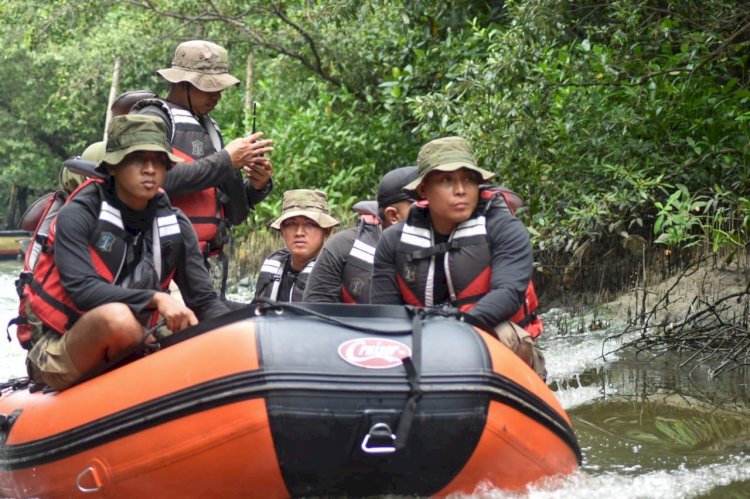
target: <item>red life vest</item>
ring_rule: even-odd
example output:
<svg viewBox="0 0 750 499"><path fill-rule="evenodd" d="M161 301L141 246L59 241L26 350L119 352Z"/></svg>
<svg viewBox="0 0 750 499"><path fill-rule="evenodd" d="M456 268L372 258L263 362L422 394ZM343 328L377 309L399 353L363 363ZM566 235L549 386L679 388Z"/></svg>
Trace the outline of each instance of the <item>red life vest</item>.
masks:
<svg viewBox="0 0 750 499"><path fill-rule="evenodd" d="M50 329L63 335L84 313L76 307L61 284L59 271L54 258L54 246L56 227L56 216L51 219L48 234L35 262L30 262L31 252L26 256L29 264L33 263L33 268L29 267L31 278L25 285L22 301L28 300L28 305L37 317ZM106 236L106 251L102 251L97 248L98 244L89 244L89 252L93 266L98 275L111 284L116 281L124 265L129 242L129 237L123 225L119 210L105 201L101 192L101 180L90 179L68 196L66 203L77 197L81 190L92 184L99 184L99 206L91 206L95 211L98 207L97 225L93 233L92 241L102 241L102 236ZM157 202L157 209L152 228L154 245L159 244L158 254L162 255L167 247L182 244L182 233L174 230L178 220L165 194L160 193ZM160 257L154 262L160 279L159 290L167 290L175 269L170 264L164 265ZM154 312L152 323L158 319L158 313Z"/></svg>
<svg viewBox="0 0 750 499"><path fill-rule="evenodd" d="M195 161L222 149L221 134L216 122L208 116L203 117L203 125L187 110L173 103L159 99L145 99L138 102L133 109L139 109L150 106L156 106L170 119L172 152L186 163ZM181 209L190 220L197 234L201 252L208 256L214 256L220 252L224 242L221 227L226 214L216 187L210 187L199 191L170 197L172 205ZM179 163L174 167L179 168L181 164Z"/></svg>
<svg viewBox="0 0 750 499"><path fill-rule="evenodd" d="M401 236L396 254L396 277L404 301L409 304L422 307L435 305L433 271L438 256L442 256L450 297L450 303L463 311L468 311L485 295L491 291L491 249L487 229L487 217L492 216L494 210L514 213L502 190L495 188L481 188L479 205L473 216L457 225L448 242L435 245L432 241L432 230L426 202L416 203L409 212L409 216L401 230ZM543 330L543 323L536 313L539 303L531 280L525 292L524 303L509 319L524 328L535 339Z"/></svg>
<svg viewBox="0 0 750 499"><path fill-rule="evenodd" d="M23 216L19 225L24 227L32 233L31 242L25 254L23 269L15 283L16 289L19 299L18 315L9 321L6 330L12 325L16 325L16 335L21 346L26 349L30 349L32 345L32 328L27 318L28 293L28 285L32 282L34 270L41 254L52 250L51 246L48 241L51 226L59 211L65 203L68 195L65 191L59 190L50 192L36 200ZM74 192L80 189L85 184L81 184ZM10 336L8 332L8 339L10 342Z"/></svg>

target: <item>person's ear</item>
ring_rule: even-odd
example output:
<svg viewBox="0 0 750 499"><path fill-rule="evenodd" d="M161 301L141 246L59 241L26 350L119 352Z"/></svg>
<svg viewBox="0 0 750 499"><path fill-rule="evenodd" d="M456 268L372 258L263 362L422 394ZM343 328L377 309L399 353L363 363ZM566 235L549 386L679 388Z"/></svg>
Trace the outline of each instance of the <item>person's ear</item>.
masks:
<svg viewBox="0 0 750 499"><path fill-rule="evenodd" d="M425 197L425 189L423 183L421 183L417 186L416 190L417 194L418 194L419 198L424 199Z"/></svg>
<svg viewBox="0 0 750 499"><path fill-rule="evenodd" d="M399 222L399 216L398 211L394 206L390 206L384 209L384 215L386 220L388 224L392 225Z"/></svg>

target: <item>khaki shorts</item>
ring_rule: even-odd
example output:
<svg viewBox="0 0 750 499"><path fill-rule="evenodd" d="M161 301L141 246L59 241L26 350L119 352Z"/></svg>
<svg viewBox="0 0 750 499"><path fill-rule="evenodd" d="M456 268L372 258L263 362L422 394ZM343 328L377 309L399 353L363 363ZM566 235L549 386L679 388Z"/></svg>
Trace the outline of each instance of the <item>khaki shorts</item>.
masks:
<svg viewBox="0 0 750 499"><path fill-rule="evenodd" d="M27 355L26 361L27 371L31 379L37 382L43 383L56 390L61 391L71 386L81 379L82 375L73 363L68 353L66 343L66 336L48 330L34 345Z"/></svg>
<svg viewBox="0 0 750 499"><path fill-rule="evenodd" d="M500 341L515 353L531 367L544 380L546 380L547 373L545 365L545 361L543 353L535 344L533 339L528 332L516 324L510 321L505 321L494 328L494 331Z"/></svg>

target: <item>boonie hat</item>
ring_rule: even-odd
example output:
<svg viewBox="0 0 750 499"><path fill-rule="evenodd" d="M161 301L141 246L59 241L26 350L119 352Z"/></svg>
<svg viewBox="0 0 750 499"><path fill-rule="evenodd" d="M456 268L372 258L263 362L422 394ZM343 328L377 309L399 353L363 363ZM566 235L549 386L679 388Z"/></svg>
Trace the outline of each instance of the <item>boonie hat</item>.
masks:
<svg viewBox="0 0 750 499"><path fill-rule="evenodd" d="M494 174L477 166L475 157L469 144L464 138L456 136L434 139L421 147L417 159L417 166L419 170L419 177L404 187L408 191L414 191L429 173L436 171L450 172L465 168L479 173L484 181L489 180Z"/></svg>
<svg viewBox="0 0 750 499"><path fill-rule="evenodd" d="M406 185L413 181L418 177L419 169L415 166L408 166L394 169L386 173L381 180L379 184L377 196L377 203L380 208L384 208L402 201L407 201L413 199L411 195L403 190Z"/></svg>
<svg viewBox="0 0 750 499"><path fill-rule="evenodd" d="M314 221L322 228L330 228L339 225L339 221L329 215L329 209L326 194L322 191L307 189L297 189L284 192L282 204L282 211L281 216L272 223L271 227L277 230L280 230L282 222L290 218L297 216L304 216Z"/></svg>
<svg viewBox="0 0 750 499"><path fill-rule="evenodd" d="M109 126L105 152L96 170L102 173L106 173L106 165L117 165L124 159L127 154L138 151L150 151L166 153L171 163L168 168L184 160L171 153L171 148L166 138L165 124L160 117L145 115L121 115L113 118Z"/></svg>
<svg viewBox="0 0 750 499"><path fill-rule="evenodd" d="M86 180L85 176L79 173L75 173L63 165L60 171L59 180L60 185L66 192L70 193ZM99 141L91 144L84 150L80 157L85 160L98 164L101 160L105 151L105 141Z"/></svg>
<svg viewBox="0 0 750 499"><path fill-rule="evenodd" d="M81 158L85 160L90 161L97 163L101 162L105 153L106 147L106 141L99 141L91 144L81 153Z"/></svg>
<svg viewBox="0 0 750 499"><path fill-rule="evenodd" d="M172 67L158 70L157 73L171 83L188 82L200 90L207 92L217 92L241 83L238 79L228 73L228 55L226 49L214 43L203 40L194 40L185 42L177 46L172 63Z"/></svg>

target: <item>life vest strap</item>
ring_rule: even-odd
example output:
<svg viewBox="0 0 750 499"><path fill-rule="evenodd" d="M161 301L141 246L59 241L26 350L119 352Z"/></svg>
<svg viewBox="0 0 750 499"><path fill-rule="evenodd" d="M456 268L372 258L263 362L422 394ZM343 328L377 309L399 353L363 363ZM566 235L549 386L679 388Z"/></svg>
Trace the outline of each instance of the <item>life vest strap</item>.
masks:
<svg viewBox="0 0 750 499"><path fill-rule="evenodd" d="M453 250L455 250L477 243L471 239L473 238L459 238L437 244L428 248L416 250L407 255L407 260L410 261L430 258L433 256L443 254Z"/></svg>
<svg viewBox="0 0 750 499"><path fill-rule="evenodd" d="M218 225L223 219L216 217L188 217L190 221L193 225L198 224L214 224Z"/></svg>
<svg viewBox="0 0 750 499"><path fill-rule="evenodd" d="M80 315L77 311L67 306L55 298L44 290L42 284L33 278L29 285L45 302L65 315L68 319L65 329L69 329L78 319Z"/></svg>

